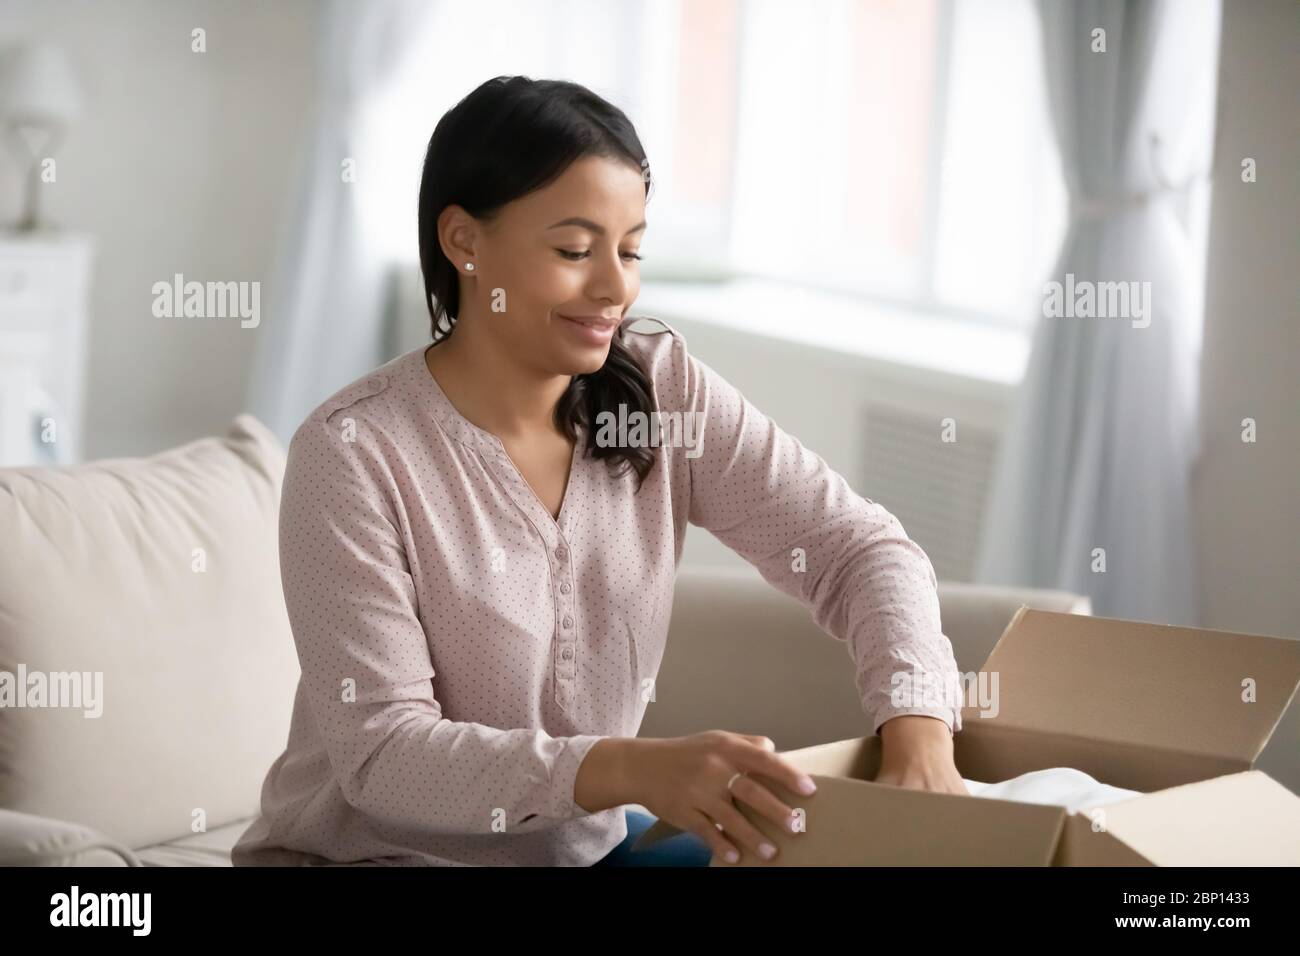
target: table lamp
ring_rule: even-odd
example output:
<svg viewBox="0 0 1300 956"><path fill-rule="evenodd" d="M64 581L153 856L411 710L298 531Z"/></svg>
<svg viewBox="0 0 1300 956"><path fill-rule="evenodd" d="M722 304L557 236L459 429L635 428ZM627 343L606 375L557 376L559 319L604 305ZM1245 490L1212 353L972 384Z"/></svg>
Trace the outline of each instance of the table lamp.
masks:
<svg viewBox="0 0 1300 956"><path fill-rule="evenodd" d="M24 205L16 230L24 233L38 228L38 193L41 183L41 160L50 156L62 140L68 125L82 113L82 100L80 87L66 57L60 48L43 42L12 47L0 52L0 124L7 139L21 143L29 159Z"/></svg>

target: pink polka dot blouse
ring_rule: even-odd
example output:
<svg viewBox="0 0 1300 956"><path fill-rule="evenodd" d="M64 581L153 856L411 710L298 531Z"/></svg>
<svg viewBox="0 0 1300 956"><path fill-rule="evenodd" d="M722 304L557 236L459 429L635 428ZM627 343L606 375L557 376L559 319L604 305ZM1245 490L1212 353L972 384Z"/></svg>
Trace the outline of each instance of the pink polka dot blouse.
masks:
<svg viewBox="0 0 1300 956"><path fill-rule="evenodd" d="M629 317L618 334L651 376L659 412L700 413L702 436L657 448L655 465L638 493L633 472L615 478L606 462L586 457L580 434L558 520L553 517L511 462L499 439L459 415L425 365L423 347L399 356L328 398L301 424L290 441L280 509L280 561L284 595L301 668L286 749L267 771L259 814L232 850L235 865L364 864L399 865L590 865L612 850L627 834L622 807L589 814L574 802L574 778L587 751L604 736L635 737L648 702L642 682L656 674L665 648L675 576L689 523L707 529L758 568L768 583L804 603L822 629L847 644L872 730L901 713L929 713L959 732L960 710L892 699L894 672L957 680L951 642L942 634L934 571L926 555L885 508L852 492L845 480L688 351L683 336L665 323Z"/></svg>

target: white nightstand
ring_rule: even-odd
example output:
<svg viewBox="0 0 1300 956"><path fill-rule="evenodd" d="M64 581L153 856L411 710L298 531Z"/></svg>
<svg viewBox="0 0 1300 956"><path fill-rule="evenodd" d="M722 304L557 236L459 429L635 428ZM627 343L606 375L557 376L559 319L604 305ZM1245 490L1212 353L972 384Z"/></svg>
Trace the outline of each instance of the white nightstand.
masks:
<svg viewBox="0 0 1300 956"><path fill-rule="evenodd" d="M70 464L83 460L83 403L86 373L85 349L89 276L94 250L94 239L82 234L39 231L28 234L0 233L0 466Z"/></svg>

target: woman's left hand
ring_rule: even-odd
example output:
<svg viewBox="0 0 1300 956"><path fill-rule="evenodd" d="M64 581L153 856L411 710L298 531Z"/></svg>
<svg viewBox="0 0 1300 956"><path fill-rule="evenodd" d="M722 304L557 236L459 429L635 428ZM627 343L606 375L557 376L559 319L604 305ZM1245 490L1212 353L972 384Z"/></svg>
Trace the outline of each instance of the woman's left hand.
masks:
<svg viewBox="0 0 1300 956"><path fill-rule="evenodd" d="M970 795L955 765L953 755L953 737L946 723L938 718L922 715L901 715L884 722L878 730L882 740L882 760L875 782L928 791Z"/></svg>

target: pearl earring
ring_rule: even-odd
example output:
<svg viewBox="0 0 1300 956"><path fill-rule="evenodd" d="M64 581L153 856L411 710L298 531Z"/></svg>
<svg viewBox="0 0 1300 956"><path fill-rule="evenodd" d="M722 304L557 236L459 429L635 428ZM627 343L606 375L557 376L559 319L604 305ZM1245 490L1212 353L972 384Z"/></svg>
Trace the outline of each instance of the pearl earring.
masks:
<svg viewBox="0 0 1300 956"><path fill-rule="evenodd" d="M466 271L473 271L475 267L474 262L466 262L465 267Z"/></svg>

